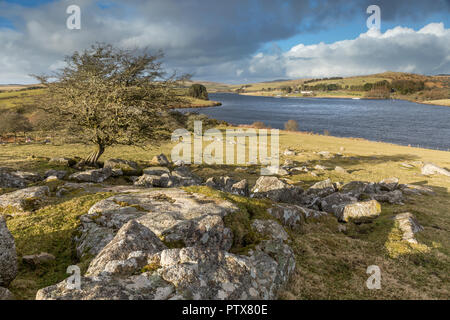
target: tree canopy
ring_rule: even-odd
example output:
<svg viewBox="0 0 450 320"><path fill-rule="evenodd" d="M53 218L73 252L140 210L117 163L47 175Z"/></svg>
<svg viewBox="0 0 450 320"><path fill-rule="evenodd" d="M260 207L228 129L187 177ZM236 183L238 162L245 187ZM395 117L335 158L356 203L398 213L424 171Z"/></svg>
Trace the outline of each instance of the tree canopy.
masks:
<svg viewBox="0 0 450 320"><path fill-rule="evenodd" d="M51 120L57 123L60 128L65 128L72 135L76 135L83 141L95 144L98 148L84 161L88 164L96 164L99 158L107 147L118 144L127 145L137 145L141 146L150 141L156 141L168 135L167 129L171 112L166 111L170 106L179 104L181 99L174 90L178 82L184 78L173 75L167 77L161 65L162 53L150 54L143 50L127 50L116 48L108 44L97 44L82 52L76 52L65 58L66 66L51 76L36 76L48 89L44 99L40 104L51 116Z"/></svg>

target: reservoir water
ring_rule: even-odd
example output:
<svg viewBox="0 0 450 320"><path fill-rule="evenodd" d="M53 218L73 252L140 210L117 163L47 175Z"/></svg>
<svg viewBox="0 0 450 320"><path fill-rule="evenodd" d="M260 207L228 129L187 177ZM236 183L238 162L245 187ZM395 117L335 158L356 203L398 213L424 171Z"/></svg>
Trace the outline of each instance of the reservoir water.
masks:
<svg viewBox="0 0 450 320"><path fill-rule="evenodd" d="M209 94L210 100L221 101L223 106L198 109L183 109L183 111L193 111L205 114L213 118L227 121L232 124L250 124L256 121L261 121L273 128L283 129L285 122L291 119L298 121L300 130L323 134L326 129L332 136L363 138L374 141L379 141L425 148L445 150L450 150L450 107L420 104L401 100L366 100L315 98L281 98L246 96L228 93Z"/></svg>

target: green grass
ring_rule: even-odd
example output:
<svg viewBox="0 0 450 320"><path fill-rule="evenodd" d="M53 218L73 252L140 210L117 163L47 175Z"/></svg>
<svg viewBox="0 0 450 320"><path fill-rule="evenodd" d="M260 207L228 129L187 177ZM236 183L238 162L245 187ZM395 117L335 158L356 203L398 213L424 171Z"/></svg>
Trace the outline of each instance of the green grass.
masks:
<svg viewBox="0 0 450 320"><path fill-rule="evenodd" d="M31 98L37 95L42 94L44 89L31 89L33 90L13 91L6 91L4 92L0 91L0 110L11 109L16 108L25 102L31 102Z"/></svg>
<svg viewBox="0 0 450 320"><path fill-rule="evenodd" d="M84 195L75 193L60 199L53 199L53 203L46 206L30 214L17 215L7 220L7 225L15 239L16 247L19 259L19 274L11 284L10 289L18 299L34 299L37 291L41 288L57 283L68 277L66 270L68 266L78 264L82 270L85 270L89 262L89 257L80 262L76 256L73 238L80 223L78 218L87 212L92 205L111 195L107 193ZM25 255L36 254L46 252L54 255L56 260L48 264L39 266L35 269L22 263L20 258Z"/></svg>

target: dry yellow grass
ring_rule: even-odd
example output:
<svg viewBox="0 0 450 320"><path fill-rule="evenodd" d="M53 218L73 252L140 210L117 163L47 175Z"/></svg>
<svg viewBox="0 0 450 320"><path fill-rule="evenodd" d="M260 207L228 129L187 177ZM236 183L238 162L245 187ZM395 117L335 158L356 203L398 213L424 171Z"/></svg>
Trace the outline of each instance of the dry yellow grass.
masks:
<svg viewBox="0 0 450 320"><path fill-rule="evenodd" d="M447 106L450 106L450 99L440 99L438 100L424 101L420 103L428 104L437 105Z"/></svg>

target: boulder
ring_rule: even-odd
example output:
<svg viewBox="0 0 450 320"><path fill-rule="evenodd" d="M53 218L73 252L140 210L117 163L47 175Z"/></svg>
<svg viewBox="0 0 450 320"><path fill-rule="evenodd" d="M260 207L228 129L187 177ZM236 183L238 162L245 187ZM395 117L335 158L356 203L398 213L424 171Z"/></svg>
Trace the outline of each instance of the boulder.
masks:
<svg viewBox="0 0 450 320"><path fill-rule="evenodd" d="M394 219L397 225L401 231L402 233L402 240L412 243L417 243L417 241L414 237L414 234L423 230L423 228L419 223L416 218L412 213L407 212L405 213L397 214Z"/></svg>
<svg viewBox="0 0 450 320"><path fill-rule="evenodd" d="M101 169L94 169L75 173L69 176L69 179L74 180L78 182L82 182L101 183L107 179L112 176L112 170L109 168L103 168Z"/></svg>
<svg viewBox="0 0 450 320"><path fill-rule="evenodd" d="M242 196L248 197L249 195L249 185L247 180L245 179L242 180L232 185L231 189L231 193Z"/></svg>
<svg viewBox="0 0 450 320"><path fill-rule="evenodd" d="M258 233L264 237L268 238L269 239L286 241L289 237L287 233L281 225L277 222L273 220L265 220L255 219L252 223L252 228Z"/></svg>
<svg viewBox="0 0 450 320"><path fill-rule="evenodd" d="M401 184L400 186L399 184L399 189L406 195L434 195L436 194L432 188L430 187L423 186L419 185L407 184Z"/></svg>
<svg viewBox="0 0 450 320"><path fill-rule="evenodd" d="M0 301L9 300L15 300L15 298L13 294L7 289L6 288L0 287Z"/></svg>
<svg viewBox="0 0 450 320"><path fill-rule="evenodd" d="M314 221L328 215L326 212L310 209L299 205L285 204L276 204L266 211L280 221L284 225L294 230L298 229L304 222Z"/></svg>
<svg viewBox="0 0 450 320"><path fill-rule="evenodd" d="M7 168L0 168L0 188L25 188L28 184L29 182L24 178L18 175L14 172Z"/></svg>
<svg viewBox="0 0 450 320"><path fill-rule="evenodd" d="M431 175L438 174L448 176L450 177L450 171L449 171L434 164L430 163L427 163L422 167L421 172L423 175Z"/></svg>
<svg viewBox="0 0 450 320"><path fill-rule="evenodd" d="M356 181L352 181L342 186L339 191L344 194L346 194L356 198L359 198L361 194L365 193L368 188L369 183L368 182Z"/></svg>
<svg viewBox="0 0 450 320"><path fill-rule="evenodd" d="M322 211L336 215L339 215L342 211L344 206L352 203L357 202L357 198L351 195L344 193L340 192L336 192L326 197L321 199L319 204Z"/></svg>
<svg viewBox="0 0 450 320"><path fill-rule="evenodd" d="M161 154L153 157L151 162L154 164L158 165L165 166L169 165L169 161L167 157L163 154Z"/></svg>
<svg viewBox="0 0 450 320"><path fill-rule="evenodd" d="M0 287L7 287L15 278L18 272L17 256L16 251L14 238L9 231L6 225L5 219L0 215ZM7 294L4 291L3 294Z"/></svg>
<svg viewBox="0 0 450 320"><path fill-rule="evenodd" d="M328 168L324 166L320 165L318 165L314 166L314 169L317 170L324 171L322 170L327 170Z"/></svg>
<svg viewBox="0 0 450 320"><path fill-rule="evenodd" d="M324 158L329 159L334 158L334 155L332 154L328 151L322 151L318 152L318 154L319 155Z"/></svg>
<svg viewBox="0 0 450 320"><path fill-rule="evenodd" d="M317 197L325 197L335 192L336 191L334 186L330 179L326 179L326 180L318 182L313 185L307 190L306 191L306 195L311 195Z"/></svg>
<svg viewBox="0 0 450 320"><path fill-rule="evenodd" d="M15 173L14 171L14 175L25 180L25 181L33 183L38 182L43 180L43 177L37 173L20 171L16 171Z"/></svg>
<svg viewBox="0 0 450 320"><path fill-rule="evenodd" d="M343 168L339 166L336 166L334 170L336 173L343 174L348 174L348 171Z"/></svg>
<svg viewBox="0 0 450 320"><path fill-rule="evenodd" d="M57 177L57 179L62 179L66 177L67 173L67 171L63 170L55 170L51 169L51 170L46 171L44 175L46 179L47 178L52 177Z"/></svg>
<svg viewBox="0 0 450 320"><path fill-rule="evenodd" d="M205 183L206 186L222 191L242 196L249 196L248 180L244 179L238 182L227 176L224 177L212 177L208 179Z"/></svg>
<svg viewBox="0 0 450 320"><path fill-rule="evenodd" d="M13 208L22 211L27 211L36 209L47 199L50 192L49 188L46 186L37 186L35 187L31 187L4 194L0 196L0 208Z"/></svg>
<svg viewBox="0 0 450 320"><path fill-rule="evenodd" d="M397 204L401 205L405 204L403 202L404 200L402 191L398 190L394 190L394 191L380 193L378 194L370 194L369 197L380 202L384 202L392 204Z"/></svg>
<svg viewBox="0 0 450 320"><path fill-rule="evenodd" d="M309 171L307 167L306 166L303 166L299 167L295 167L290 170L292 171L296 171L303 172L307 173Z"/></svg>
<svg viewBox="0 0 450 320"><path fill-rule="evenodd" d="M303 224L305 220L301 210L300 206L289 204L275 204L271 208L267 209L268 213L282 222L282 224L292 229L297 229Z"/></svg>
<svg viewBox="0 0 450 320"><path fill-rule="evenodd" d="M255 186L251 189L251 197L256 198L268 198L276 202L296 203L300 201L303 190L299 187L288 184L281 180L276 177L270 176L261 176L256 182Z"/></svg>
<svg viewBox="0 0 450 320"><path fill-rule="evenodd" d="M134 183L134 185L139 186L147 187L148 188L152 187L165 188L173 186L173 182L171 178L168 174L164 174L160 176L158 175L143 174L143 175L138 178Z"/></svg>
<svg viewBox="0 0 450 320"><path fill-rule="evenodd" d="M120 159L110 159L104 162L104 168L108 168L112 170L116 169L120 169L123 173L123 175L131 176L140 174L140 170L139 167L137 163L133 161Z"/></svg>
<svg viewBox="0 0 450 320"><path fill-rule="evenodd" d="M379 216L381 212L381 205L375 200L369 200L371 201L358 202L345 205L336 215L339 221L346 222L352 221L357 223L369 221Z"/></svg>
<svg viewBox="0 0 450 320"><path fill-rule="evenodd" d="M290 149L285 149L283 153L283 155L288 156L295 156L296 154L296 152Z"/></svg>
<svg viewBox="0 0 450 320"><path fill-rule="evenodd" d="M76 164L76 160L72 159L73 158L59 157L54 157L56 158L51 158L49 161L50 164L58 165L62 166L66 166L70 167Z"/></svg>
<svg viewBox="0 0 450 320"><path fill-rule="evenodd" d="M166 174L170 174L170 170L166 167L154 166L156 167L150 167L143 169L143 174L160 176L161 175Z"/></svg>
<svg viewBox="0 0 450 320"><path fill-rule="evenodd" d="M295 166L295 162L293 160L289 159L285 159L283 167L284 168L290 169Z"/></svg>
<svg viewBox="0 0 450 320"><path fill-rule="evenodd" d="M386 179L385 179L378 183L381 189L381 190L388 191L393 191L397 188L399 183L399 179L394 177Z"/></svg>
<svg viewBox="0 0 450 320"><path fill-rule="evenodd" d="M150 255L161 251L167 248L155 234L148 228L134 220L130 220L119 230L113 240L104 247L90 264L88 269L86 275L91 276L100 274L102 272L106 272L110 274L124 274L127 269L135 270L139 268L143 268L147 263L146 255ZM128 259L129 255L134 252L140 252L140 254ZM144 256L144 259L139 259L138 256ZM124 266L129 267L124 269Z"/></svg>
<svg viewBox="0 0 450 320"><path fill-rule="evenodd" d="M199 185L202 183L202 179L196 175L191 172L189 168L185 166L181 166L172 171L171 175L174 186L178 187L182 186L186 186Z"/></svg>
<svg viewBox="0 0 450 320"><path fill-rule="evenodd" d="M36 267L43 264L46 264L56 259L54 255L45 252L41 252L43 253L32 255L26 255L22 257L22 262L33 267Z"/></svg>

